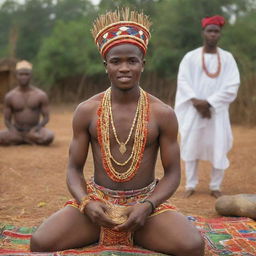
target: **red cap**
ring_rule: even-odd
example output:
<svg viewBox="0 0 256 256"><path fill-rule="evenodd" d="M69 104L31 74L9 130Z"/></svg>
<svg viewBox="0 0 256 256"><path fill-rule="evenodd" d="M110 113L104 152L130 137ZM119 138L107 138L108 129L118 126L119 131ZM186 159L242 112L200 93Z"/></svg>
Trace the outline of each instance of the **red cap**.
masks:
<svg viewBox="0 0 256 256"><path fill-rule="evenodd" d="M225 21L224 17L217 15L216 16L208 17L202 19L201 22L202 28L204 28L208 25L212 24L217 25L221 27L224 26L225 22Z"/></svg>

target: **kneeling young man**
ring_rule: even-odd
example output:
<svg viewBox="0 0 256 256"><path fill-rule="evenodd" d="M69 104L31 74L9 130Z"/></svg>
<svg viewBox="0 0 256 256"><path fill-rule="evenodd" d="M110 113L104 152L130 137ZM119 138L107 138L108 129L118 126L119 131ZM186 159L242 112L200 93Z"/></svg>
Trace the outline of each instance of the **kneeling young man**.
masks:
<svg viewBox="0 0 256 256"><path fill-rule="evenodd" d="M31 239L31 251L54 251L82 247L99 241L104 244L113 245L116 238L124 234L121 241L127 241L151 250L173 255L192 256L199 256L204 254L204 242L196 228L170 204L166 201L176 190L180 182L180 170L179 147L177 141L177 122L174 112L170 107L140 88L139 83L145 62L144 57L150 35L149 30L150 23L147 16L133 12L125 11L108 13L96 21L93 30L95 40L103 57L105 66L111 85L106 91L95 96L80 104L76 109L73 120L73 138L71 143L67 177L68 188L74 198L67 205L44 222L33 235ZM92 179L85 181L83 170L90 143L94 162L94 175ZM159 147L165 175L158 181L155 177L155 166Z"/></svg>

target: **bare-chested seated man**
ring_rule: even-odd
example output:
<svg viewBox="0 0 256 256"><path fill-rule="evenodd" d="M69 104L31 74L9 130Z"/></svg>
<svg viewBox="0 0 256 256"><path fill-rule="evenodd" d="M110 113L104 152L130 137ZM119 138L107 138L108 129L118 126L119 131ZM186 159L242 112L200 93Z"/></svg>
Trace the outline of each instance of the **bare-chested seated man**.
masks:
<svg viewBox="0 0 256 256"><path fill-rule="evenodd" d="M7 130L0 131L0 145L34 144L47 145L53 141L54 135L52 131L44 127L49 121L48 97L45 92L31 85L30 83L32 75L32 64L24 60L17 63L16 68L16 74L18 86L6 94L4 101L4 119Z"/></svg>
<svg viewBox="0 0 256 256"><path fill-rule="evenodd" d="M93 31L100 51L102 55L111 85L109 89L95 96L80 104L75 112L73 120L73 137L70 147L70 153L67 174L67 185L74 199L69 201L65 207L47 219L32 236L30 246L32 251L56 251L82 247L97 242L104 245L113 245L117 243L138 245L151 250L178 256L204 256L204 243L202 237L194 226L167 201L176 190L180 182L180 162L179 147L177 141L177 121L173 110L154 96L148 94L138 86L145 62L144 57L148 40L150 35L148 30L150 23L147 16L141 15L138 20L138 14L134 12L130 20L127 9L124 14L121 10L120 16L115 12L104 15L95 24ZM94 163L94 175L92 179L85 180L83 171L88 152L89 145L91 145ZM159 148L164 172L163 177L158 181L155 177L155 166Z"/></svg>

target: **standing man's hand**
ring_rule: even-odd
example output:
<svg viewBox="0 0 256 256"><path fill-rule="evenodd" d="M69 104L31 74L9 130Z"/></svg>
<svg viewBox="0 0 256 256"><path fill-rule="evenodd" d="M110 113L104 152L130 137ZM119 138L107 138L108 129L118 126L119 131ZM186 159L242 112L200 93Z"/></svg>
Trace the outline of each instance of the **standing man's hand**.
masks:
<svg viewBox="0 0 256 256"><path fill-rule="evenodd" d="M206 118L210 119L211 117L211 112L209 108L207 109L206 109L200 112L202 118Z"/></svg>
<svg viewBox="0 0 256 256"><path fill-rule="evenodd" d="M211 117L211 113L210 109L211 105L205 100L203 100L194 98L192 99L191 100L193 104L193 105L200 114L202 118L208 118L210 119Z"/></svg>

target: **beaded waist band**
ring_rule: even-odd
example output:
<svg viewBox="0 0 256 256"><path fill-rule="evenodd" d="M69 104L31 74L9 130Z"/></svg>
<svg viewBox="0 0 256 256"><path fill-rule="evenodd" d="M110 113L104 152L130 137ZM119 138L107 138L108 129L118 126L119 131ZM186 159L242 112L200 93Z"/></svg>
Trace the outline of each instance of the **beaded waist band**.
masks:
<svg viewBox="0 0 256 256"><path fill-rule="evenodd" d="M153 192L158 181L159 180L155 180L147 186L140 189L130 190L113 190L100 185L96 184L93 179L92 179L88 181L87 184L88 187L93 186L95 190L96 189L99 190L107 196L114 198L124 198L128 199L130 197L136 197L140 195L150 194Z"/></svg>

